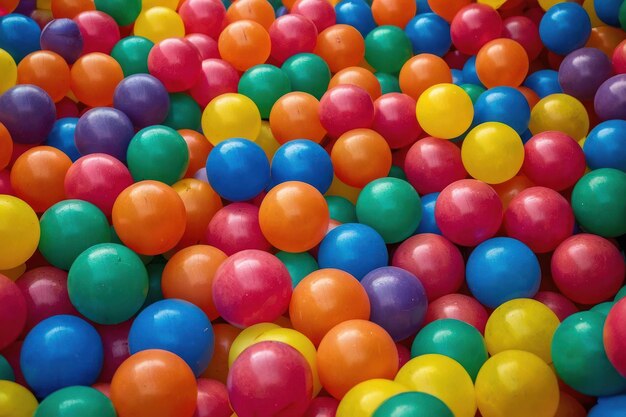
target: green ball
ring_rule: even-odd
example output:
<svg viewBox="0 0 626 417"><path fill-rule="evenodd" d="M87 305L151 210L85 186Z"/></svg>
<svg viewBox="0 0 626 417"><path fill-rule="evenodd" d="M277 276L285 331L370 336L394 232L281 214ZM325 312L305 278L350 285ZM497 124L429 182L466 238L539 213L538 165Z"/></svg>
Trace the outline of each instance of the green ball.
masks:
<svg viewBox="0 0 626 417"><path fill-rule="evenodd" d="M469 95L469 96L473 104L475 104L481 94L486 91L483 87L473 84L463 84L459 86Z"/></svg>
<svg viewBox="0 0 626 417"><path fill-rule="evenodd" d="M393 164L389 172L388 177L390 177L397 178L402 180L407 181L407 177L404 171L401 167L394 165Z"/></svg>
<svg viewBox="0 0 626 417"><path fill-rule="evenodd" d="M426 393L420 392L406 392L391 397L385 401L377 408L372 417L454 417L454 415L444 402L436 397Z"/></svg>
<svg viewBox="0 0 626 417"><path fill-rule="evenodd" d="M92 246L77 257L68 274L68 291L71 302L81 314L90 320L99 324L117 324L129 319L139 311L145 301L148 290L148 274L145 267L139 257L131 250L124 246L112 243L106 243Z"/></svg>
<svg viewBox="0 0 626 417"><path fill-rule="evenodd" d="M188 129L197 131L201 131L201 122L202 112L197 102L190 96L184 93L172 93L170 96L170 106L168 114L165 120L162 124L175 130Z"/></svg>
<svg viewBox="0 0 626 417"><path fill-rule="evenodd" d="M314 257L307 252L297 253L290 253L281 251L276 253L276 257L285 265L290 275L292 283L292 288L295 288L301 280L311 273L319 269L319 266Z"/></svg>
<svg viewBox="0 0 626 417"><path fill-rule="evenodd" d="M246 96L252 100L257 106L263 119L268 119L272 108L275 102L281 97L291 91L291 86L290 81L286 74L279 68L272 65L265 64L255 66L247 70L242 76L239 82L238 89L239 93Z"/></svg>
<svg viewBox="0 0 626 417"><path fill-rule="evenodd" d="M160 181L169 185L173 184L183 177L189 165L189 152L186 142L178 132L168 127L156 125L148 127L141 130L135 135L128 146L127 155L127 161L129 169L135 181L150 180Z"/></svg>
<svg viewBox="0 0 626 417"><path fill-rule="evenodd" d="M150 305L164 298L161 285L162 278L162 274L166 264L164 260L160 258L156 258L146 266L149 282L148 293L145 301L141 309L143 310Z"/></svg>
<svg viewBox="0 0 626 417"><path fill-rule="evenodd" d="M326 201L329 209L331 219L338 221L342 223L357 223L356 209L353 203L347 199L343 197L337 196L324 196Z"/></svg>
<svg viewBox="0 0 626 417"><path fill-rule="evenodd" d="M362 189L359 195L356 206L357 217L360 223L365 224L373 228L382 236L386 243L397 243L407 238L413 234L421 221L422 207L419 195L409 183L401 179L386 177L372 181Z"/></svg>
<svg viewBox="0 0 626 417"><path fill-rule="evenodd" d="M626 297L626 286L623 286L618 292L615 297L614 300L614 301L618 301Z"/></svg>
<svg viewBox="0 0 626 417"><path fill-rule="evenodd" d="M401 89L400 89L398 77L387 73L380 72L376 72L375 75L379 82L381 86L382 94L386 94L395 92L397 93L401 93Z"/></svg>
<svg viewBox="0 0 626 417"><path fill-rule="evenodd" d="M51 265L64 270L69 270L75 259L84 251L94 245L111 241L111 235L108 220L99 208L88 202L80 200L64 200L50 207L43 215L40 220L41 234L39 245L39 249L43 256Z"/></svg>
<svg viewBox="0 0 626 417"><path fill-rule="evenodd" d="M327 63L320 57L311 53L301 53L293 56L286 60L281 67L289 79L292 91L301 91L311 94L319 100L326 91L331 78L331 74Z"/></svg>
<svg viewBox="0 0 626 417"><path fill-rule="evenodd" d="M136 20L140 13L142 8L142 0L94 0L96 10L106 13L114 19L119 26L127 26L131 24Z"/></svg>
<svg viewBox="0 0 626 417"><path fill-rule="evenodd" d="M602 168L593 171L582 177L574 187L571 198L572 206L576 219L583 229L591 233L606 237L615 237L626 234L626 173L612 168Z"/></svg>
<svg viewBox="0 0 626 417"><path fill-rule="evenodd" d="M15 382L15 377L14 372L11 366L7 360L3 355L0 355L0 380L7 380Z"/></svg>
<svg viewBox="0 0 626 417"><path fill-rule="evenodd" d="M125 77L136 74L144 73L148 75L149 71L147 62L148 56L155 43L145 38L138 36L130 36L119 40L112 50L111 55L121 66Z"/></svg>
<svg viewBox="0 0 626 417"><path fill-rule="evenodd" d="M485 342L483 336L476 328L469 324L459 320L453 319L442 319L431 322L419 331L412 345L411 352L411 358L426 354L439 354L450 357L460 363L474 381L481 367L488 360L488 354Z"/></svg>
<svg viewBox="0 0 626 417"><path fill-rule="evenodd" d="M406 61L413 56L411 42L403 30L395 26L390 26L380 26L371 31L365 38L365 60L377 71L394 74L398 73Z"/></svg>
<svg viewBox="0 0 626 417"><path fill-rule="evenodd" d="M555 332L552 340L551 351L553 363L558 375L565 383L581 393L592 396L609 396L624 392L626 388L626 379L620 375L610 362L604 349L603 338L603 328L606 317L599 312L589 311L582 311L574 314L566 318L559 326Z"/></svg>
<svg viewBox="0 0 626 417"><path fill-rule="evenodd" d="M99 391L93 388L85 386L71 386L57 391L46 397L39 405L33 417L116 417L117 415L111 400Z"/></svg>
<svg viewBox="0 0 626 417"><path fill-rule="evenodd" d="M626 31L626 1L623 1L620 7L618 14L618 18L622 30Z"/></svg>
<svg viewBox="0 0 626 417"><path fill-rule="evenodd" d="M612 302L605 302L598 304L597 304L588 311L592 311L597 312L601 314L605 317L607 317L611 309L614 305L616 303Z"/></svg>

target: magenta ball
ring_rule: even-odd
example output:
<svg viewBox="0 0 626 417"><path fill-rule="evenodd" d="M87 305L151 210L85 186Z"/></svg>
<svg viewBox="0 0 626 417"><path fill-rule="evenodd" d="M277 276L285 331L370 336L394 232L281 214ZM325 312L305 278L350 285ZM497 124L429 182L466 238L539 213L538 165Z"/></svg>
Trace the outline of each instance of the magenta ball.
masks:
<svg viewBox="0 0 626 417"><path fill-rule="evenodd" d="M314 23L306 17L299 14L287 14L276 19L271 25L268 32L271 40L271 57L281 64L292 56L301 53L312 53L316 45L318 32Z"/></svg>
<svg viewBox="0 0 626 417"><path fill-rule="evenodd" d="M28 311L26 323L24 329L24 333L28 332L38 323L47 318L57 315L79 315L70 301L67 288L67 272L57 268L49 266L45 266L32 269L24 273L16 282L24 297Z"/></svg>
<svg viewBox="0 0 626 417"><path fill-rule="evenodd" d="M439 192L452 183L467 177L467 173L463 165L461 157L461 149L454 144L448 141L431 137L426 137L413 144L406 155L404 167L407 178L420 195L429 194L435 192Z"/></svg>
<svg viewBox="0 0 626 417"><path fill-rule="evenodd" d="M236 69L226 61L219 59L207 59L202 62L200 78L196 82L191 88L189 92L193 99L202 107L206 107L211 100L220 95L227 93L236 93L238 90L238 85L240 76Z"/></svg>
<svg viewBox="0 0 626 417"><path fill-rule="evenodd" d="M559 319L561 321L573 314L579 311L579 310L573 302L563 295L557 292L549 291L540 291L535 295L534 299L545 305L553 311Z"/></svg>
<svg viewBox="0 0 626 417"><path fill-rule="evenodd" d="M445 295L430 303L428 309L424 325L439 319L456 319L467 323L473 326L483 334L489 315L484 306L479 303L476 299L467 295L454 293Z"/></svg>
<svg viewBox="0 0 626 417"><path fill-rule="evenodd" d="M216 41L212 38L206 35L199 33L192 33L184 37L185 39L192 43L194 47L195 46L199 53L202 61L209 59L219 59L220 55L218 49L218 45Z"/></svg>
<svg viewBox="0 0 626 417"><path fill-rule="evenodd" d="M10 170L6 169L7 170L0 170L0 194L14 195L14 192L11 185L10 180Z"/></svg>
<svg viewBox="0 0 626 417"><path fill-rule="evenodd" d="M519 43L525 50L531 62L539 56L544 47L540 37L538 27L532 20L525 16L511 16L503 21L503 28L502 37L511 39Z"/></svg>
<svg viewBox="0 0 626 417"><path fill-rule="evenodd" d="M319 115L321 124L327 131L329 135L336 138L348 131L359 128L369 128L373 122L375 109L371 96L362 88L352 85L339 85L328 90L321 98L319 108Z"/></svg>
<svg viewBox="0 0 626 417"><path fill-rule="evenodd" d="M285 343L270 341L257 343L244 350L231 366L227 381L227 386L231 404L238 417L285 417L302 416L307 409L311 401L313 386L313 380L310 366L298 351Z"/></svg>
<svg viewBox="0 0 626 417"><path fill-rule="evenodd" d="M624 257L616 246L608 240L596 235L588 234L580 234L571 237L560 244L555 251L551 260L551 269L553 280L561 292L571 300L577 303L589 305L600 303L614 297L623 284L625 271Z"/></svg>
<svg viewBox="0 0 626 417"><path fill-rule="evenodd" d="M110 383L116 370L130 355L128 344L128 337L132 323L132 319L128 321L114 325L97 325L96 329L101 337L104 355L102 370L98 379L99 382Z"/></svg>
<svg viewBox="0 0 626 417"><path fill-rule="evenodd" d="M331 3L325 0L298 0L293 6L290 12L291 14L304 16L313 22L316 27L318 33L331 26L336 23L336 16L335 11Z"/></svg>
<svg viewBox="0 0 626 417"><path fill-rule="evenodd" d="M501 37L502 29L502 20L498 12L493 8L489 6L481 4L471 4L458 11L452 21L450 27L450 33L452 41L455 47L464 54L471 55L477 54L481 47L488 42L497 38Z"/></svg>
<svg viewBox="0 0 626 417"><path fill-rule="evenodd" d="M121 38L119 27L113 18L107 14L100 11L84 11L75 16L73 20L78 25L83 41L83 46L82 53L87 54L97 52L109 54L115 45Z"/></svg>
<svg viewBox="0 0 626 417"><path fill-rule="evenodd" d="M118 196L124 189L133 184L133 179L127 167L121 162L110 155L95 153L83 157L74 162L67 172L64 185L67 198L87 201L97 206L107 217L111 216L113 205Z"/></svg>
<svg viewBox="0 0 626 417"><path fill-rule="evenodd" d="M216 380L201 378L197 380L198 390L197 407L193 417L230 417L232 413L229 403L228 390L224 384Z"/></svg>
<svg viewBox="0 0 626 417"><path fill-rule="evenodd" d="M534 253L544 253L553 251L561 242L573 234L575 221L572 208L566 199L556 191L545 187L531 187L520 192L510 202L504 216L504 226L508 236L519 240L526 244Z"/></svg>
<svg viewBox="0 0 626 417"><path fill-rule="evenodd" d="M494 236L500 227L502 220L503 209L501 201L496 191L487 184L477 180L468 179L454 182L445 188L437 198L435 208L435 219L443 235L455 244L472 247Z"/></svg>
<svg viewBox="0 0 626 417"><path fill-rule="evenodd" d="M429 300L433 301L444 295L456 292L464 282L465 274L465 266L463 258L458 248L447 239L439 235L428 233L423 233L411 237L404 241L396 250L393 256L392 265L407 270L417 277L423 285Z"/></svg>
<svg viewBox="0 0 626 417"><path fill-rule="evenodd" d="M232 255L243 250L252 249L269 252L271 248L271 246L262 233L259 223L259 208L253 204L245 203L232 203L222 208L214 215L209 224L206 233L206 240L208 244L221 250L228 256Z"/></svg>
<svg viewBox="0 0 626 417"><path fill-rule="evenodd" d="M17 285L4 275L0 274L0 330L0 349L4 349L18 339L24 328L27 318L27 304L25 298Z"/></svg>
<svg viewBox="0 0 626 417"><path fill-rule="evenodd" d="M149 73L161 81L169 92L181 92L189 89L199 80L202 70L202 62L198 50L191 42L184 38L170 38L157 43L151 50L148 57L148 67Z"/></svg>
<svg viewBox="0 0 626 417"><path fill-rule="evenodd" d="M339 405L339 401L334 398L330 397L315 397L311 402L303 417L335 417L337 409Z"/></svg>
<svg viewBox="0 0 626 417"><path fill-rule="evenodd" d="M622 299L614 304L607 317L604 328L603 335L604 346L609 360L616 369L621 375L626 377L626 299Z"/></svg>
<svg viewBox="0 0 626 417"><path fill-rule="evenodd" d="M186 33L200 33L209 36L214 39L218 38L223 27L226 11L224 6L221 1L207 0L185 0L177 11L184 22Z"/></svg>
<svg viewBox="0 0 626 417"><path fill-rule="evenodd" d="M278 258L271 254L260 250L244 250L231 256L220 266L215 275L213 283L213 297L215 305L221 317L233 325L239 327L246 327L263 322L273 322L286 312L288 308L292 292L291 278L286 267Z"/></svg>
<svg viewBox="0 0 626 417"><path fill-rule="evenodd" d="M416 101L408 95L400 93L389 93L383 95L374 101L375 114L372 128L385 138L391 149L398 149L413 144L418 138L422 130L417 121L415 110L416 105Z"/></svg>
<svg viewBox="0 0 626 417"><path fill-rule="evenodd" d="M594 102L595 111L600 120L604 120L619 119L626 120L626 74L619 74L610 78L600 85L595 95Z"/></svg>

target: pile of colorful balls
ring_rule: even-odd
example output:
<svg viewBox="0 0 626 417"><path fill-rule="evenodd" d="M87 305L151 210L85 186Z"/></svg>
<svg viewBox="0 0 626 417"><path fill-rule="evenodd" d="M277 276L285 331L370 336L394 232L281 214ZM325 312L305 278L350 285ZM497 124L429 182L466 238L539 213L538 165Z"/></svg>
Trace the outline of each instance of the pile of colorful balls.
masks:
<svg viewBox="0 0 626 417"><path fill-rule="evenodd" d="M0 417L626 417L626 0L149 0L0 0Z"/></svg>

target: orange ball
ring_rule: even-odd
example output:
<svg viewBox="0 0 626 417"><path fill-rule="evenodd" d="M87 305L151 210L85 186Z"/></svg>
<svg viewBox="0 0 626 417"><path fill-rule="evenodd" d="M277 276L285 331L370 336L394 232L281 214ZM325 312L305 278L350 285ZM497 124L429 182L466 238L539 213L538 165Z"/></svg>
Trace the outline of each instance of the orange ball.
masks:
<svg viewBox="0 0 626 417"><path fill-rule="evenodd" d="M611 60L614 49L626 38L626 32L619 28L608 26L601 26L592 28L590 36L585 47L593 47L599 49L607 55Z"/></svg>
<svg viewBox="0 0 626 417"><path fill-rule="evenodd" d="M14 11L17 7L20 1L21 0L0 0L0 16L4 15L9 14Z"/></svg>
<svg viewBox="0 0 626 417"><path fill-rule="evenodd" d="M573 397L564 391L560 391L559 403L557 411L554 417L584 417L588 415L584 407Z"/></svg>
<svg viewBox="0 0 626 417"><path fill-rule="evenodd" d="M269 1L265 0L237 0L230 5L227 11L227 18L230 23L242 20L252 20L262 25L267 31L275 19L275 12Z"/></svg>
<svg viewBox="0 0 626 417"><path fill-rule="evenodd" d="M50 51L43 50L41 51L33 52L22 59L17 67L18 84L31 84L39 87L48 93L54 102L58 102L64 98L70 89L70 68L64 59L59 55Z"/></svg>
<svg viewBox="0 0 626 417"><path fill-rule="evenodd" d="M175 190L163 183L149 180L136 183L126 188L117 198L114 204L112 214L113 225L118 236L123 243L136 252L143 255L155 255L165 253L174 247L183 235L186 224L186 215L184 203Z"/></svg>
<svg viewBox="0 0 626 417"><path fill-rule="evenodd" d="M528 103L531 110L540 100L539 96L531 89L527 87L523 86L521 86L517 87L518 92L519 91L524 95Z"/></svg>
<svg viewBox="0 0 626 417"><path fill-rule="evenodd" d="M442 58L435 55L423 53L415 56L408 60L403 66L399 74L399 84L402 92L417 100L422 93L427 89L437 84L446 83L452 83L452 76L451 71L448 65Z"/></svg>
<svg viewBox="0 0 626 417"><path fill-rule="evenodd" d="M108 106L112 106L114 91L118 84L123 80L124 76L122 69L119 63L110 56L102 53L90 53L79 58L73 65L71 69L71 89L78 100L91 107Z"/></svg>
<svg viewBox="0 0 626 417"><path fill-rule="evenodd" d="M65 199L64 178L72 163L69 157L61 151L53 147L47 146L37 146L27 150L17 158L11 171L10 177L11 185L15 192L15 195L23 200L31 206L35 212L42 213L56 203Z"/></svg>
<svg viewBox="0 0 626 417"><path fill-rule="evenodd" d="M213 355L207 369L202 375L203 378L208 378L217 380L223 383L226 383L229 370L228 359L230 349L236 337L243 331L229 324L218 323L213 325L214 340L215 340Z"/></svg>
<svg viewBox="0 0 626 417"><path fill-rule="evenodd" d="M0 123L0 171L7 167L10 163L13 151L13 142L10 133L2 123Z"/></svg>
<svg viewBox="0 0 626 417"><path fill-rule="evenodd" d="M373 100L375 100L382 95L380 83L374 74L366 69L361 67L348 67L338 72L332 77L328 87L330 89L338 85L343 85L348 84L360 87L367 91Z"/></svg>
<svg viewBox="0 0 626 417"><path fill-rule="evenodd" d="M318 348L317 356L318 372L322 386L335 398L340 399L353 387L361 382L376 378L393 379L398 371L399 362L397 348L391 336L380 326L367 320L349 320L334 327L325 335Z"/></svg>
<svg viewBox="0 0 626 417"><path fill-rule="evenodd" d="M503 209L506 210L511 200L518 194L522 191L526 189L535 186L526 176L522 175L518 175L505 182L498 184L494 184L490 186L496 191L499 196L503 206Z"/></svg>
<svg viewBox="0 0 626 417"><path fill-rule="evenodd" d="M417 12L416 0L373 0L371 7L374 20L379 26L386 25L392 25L397 26L403 29Z"/></svg>
<svg viewBox="0 0 626 417"><path fill-rule="evenodd" d="M238 71L244 71L256 65L262 64L268 59L271 49L271 43L268 31L260 24L251 20L239 20L228 25L221 33L218 40L218 47L221 58L233 65Z"/></svg>
<svg viewBox="0 0 626 417"><path fill-rule="evenodd" d="M184 177L193 177L197 171L205 167L208 156L213 147L206 137L200 133L196 131L188 129L184 129L177 131L183 138L187 144L189 155L189 165Z"/></svg>
<svg viewBox="0 0 626 417"><path fill-rule="evenodd" d="M373 180L387 176L391 168L392 162L392 154L389 145L381 135L371 129L355 129L342 134L332 147L331 158L336 176L344 183L353 187L362 188Z"/></svg>
<svg viewBox="0 0 626 417"><path fill-rule="evenodd" d="M500 38L491 41L484 45L479 51L476 57L476 72L481 82L488 88L499 86L505 86L518 87L524 80L528 72L529 66L528 56L524 48L516 41L509 39Z"/></svg>
<svg viewBox="0 0 626 417"><path fill-rule="evenodd" d="M294 289L289 309L289 315L294 329L304 334L317 346L330 329L341 323L350 320L357 319L368 320L370 313L370 303L366 292L358 280L348 273L337 269L320 269L306 276Z"/></svg>
<svg viewBox="0 0 626 417"><path fill-rule="evenodd" d="M114 374L110 388L110 396L119 417L192 417L196 409L198 393L196 379L191 369L180 357L167 351L154 349L139 352L131 356L122 363Z"/></svg>
<svg viewBox="0 0 626 417"><path fill-rule="evenodd" d="M222 202L220 197L212 188L208 183L194 178L186 178L172 185L173 190L178 194L184 205L186 213L186 223L185 230L177 245L178 248L183 248L189 246L198 244L204 241L205 233L210 221L218 210L222 208Z"/></svg>
<svg viewBox="0 0 626 417"><path fill-rule="evenodd" d="M471 0L428 0L428 4L432 11L447 21L451 22L458 11L471 3Z"/></svg>
<svg viewBox="0 0 626 417"><path fill-rule="evenodd" d="M307 93L301 92L292 92L282 96L276 101L271 110L269 120L271 130L277 142L283 144L291 140L304 138L315 142L320 143L326 134L326 131L321 124L318 113L319 105L319 101L313 96Z"/></svg>
<svg viewBox="0 0 626 417"><path fill-rule="evenodd" d="M207 245L194 245L179 251L170 258L163 271L161 285L164 297L181 299L190 302L203 310L210 320L215 320L219 315L214 304L212 286L215 273L220 265L227 259L227 255L217 248Z"/></svg>
<svg viewBox="0 0 626 417"><path fill-rule="evenodd" d="M345 68L355 66L359 66L364 59L365 53L365 43L363 38L359 31L352 26L344 24L336 24L325 29L318 35L317 42L314 52L326 61L331 72L335 73Z"/></svg>
<svg viewBox="0 0 626 417"><path fill-rule="evenodd" d="M77 15L85 11L91 11L96 10L96 8L93 0L51 0L51 8L52 14L55 19L63 18L67 18L72 19Z"/></svg>

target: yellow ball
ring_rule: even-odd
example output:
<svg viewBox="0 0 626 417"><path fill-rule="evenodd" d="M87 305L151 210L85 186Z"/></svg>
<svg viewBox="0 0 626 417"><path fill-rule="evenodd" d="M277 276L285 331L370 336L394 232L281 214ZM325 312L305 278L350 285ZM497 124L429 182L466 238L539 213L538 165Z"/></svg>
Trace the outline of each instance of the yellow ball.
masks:
<svg viewBox="0 0 626 417"><path fill-rule="evenodd" d="M457 137L464 133L470 126L472 122L474 113L473 105L470 97L463 89L453 84L444 83L433 86L424 91L417 101L416 110L417 120L425 132L434 137L445 139L452 139Z"/></svg>
<svg viewBox="0 0 626 417"><path fill-rule="evenodd" d="M540 100L532 109L529 128L533 135L546 131L559 131L568 135L577 141L586 136L589 130L589 119L588 114L583 104L575 98L566 94L559 93L547 96Z"/></svg>
<svg viewBox="0 0 626 417"><path fill-rule="evenodd" d="M372 379L360 383L349 390L340 402L337 410L336 417L371 417L378 407L386 400L398 394L409 391L406 387L399 383L384 379Z"/></svg>
<svg viewBox="0 0 626 417"><path fill-rule="evenodd" d="M135 35L144 37L155 43L169 38L180 37L185 37L185 27L182 19L173 9L166 7L152 7L152 8L142 11L135 21L134 30Z"/></svg>
<svg viewBox="0 0 626 417"><path fill-rule="evenodd" d="M497 9L503 5L507 0L478 0L478 3L485 4L490 6L495 9Z"/></svg>
<svg viewBox="0 0 626 417"><path fill-rule="evenodd" d="M180 2L177 0L142 0L142 10L147 10L153 7L165 7L173 10L177 10Z"/></svg>
<svg viewBox="0 0 626 417"><path fill-rule="evenodd" d="M281 145L275 139L269 123L268 121L262 121L260 131L255 141L264 151L267 157L270 162L275 153Z"/></svg>
<svg viewBox="0 0 626 417"><path fill-rule="evenodd" d="M259 110L253 101L247 97L243 95L235 93L226 93L215 98L208 104L203 113L202 118L202 128L205 135L214 146L225 140L233 138L242 138L254 141L259 135L261 128L261 118Z"/></svg>
<svg viewBox="0 0 626 417"><path fill-rule="evenodd" d="M15 61L9 53L2 49L0 49L0 94L4 93L7 90L16 85L17 79L17 67Z"/></svg>
<svg viewBox="0 0 626 417"><path fill-rule="evenodd" d="M12 281L16 281L21 275L23 275L26 270L26 264L24 263L13 268L5 270L0 270L0 274L5 276L12 280Z"/></svg>
<svg viewBox="0 0 626 417"><path fill-rule="evenodd" d="M551 363L551 344L553 335L560 323L556 314L541 302L531 299L522 298L509 301L501 305L492 313L487 322L485 330L485 339L489 353L493 355L508 350L521 350L535 354L547 363Z"/></svg>
<svg viewBox="0 0 626 417"><path fill-rule="evenodd" d="M584 0L583 5L583 7L587 12L589 16L592 26L593 27L607 26L606 25L598 16L595 10L595 4L594 0Z"/></svg>
<svg viewBox="0 0 626 417"><path fill-rule="evenodd" d="M31 207L23 201L15 197L7 195L0 195L0 249L0 270L5 270L14 268L26 262L33 254L37 248L40 236L40 224L37 216Z"/></svg>
<svg viewBox="0 0 626 417"><path fill-rule="evenodd" d="M33 416L38 405L37 400L31 392L23 386L11 381L5 380L0 380L0 416L5 417L31 417Z"/></svg>
<svg viewBox="0 0 626 417"><path fill-rule="evenodd" d="M251 326L243 330L234 340L229 351L228 363L230 368L234 362L244 350L256 342L256 338L268 330L277 329L281 327L272 323L260 323Z"/></svg>
<svg viewBox="0 0 626 417"><path fill-rule="evenodd" d="M487 122L477 126L468 133L462 144L462 161L465 168L472 177L490 184L497 184L507 181L515 176L521 168L524 160L524 145L518 133L506 124L495 122Z"/></svg>
<svg viewBox="0 0 626 417"><path fill-rule="evenodd" d="M488 359L479 372L476 381L476 398L482 417L553 417L557 410L559 402L559 391L557 379L550 367L536 355L527 352L516 350L510 350L499 353Z"/></svg>
<svg viewBox="0 0 626 417"><path fill-rule="evenodd" d="M430 394L438 398L446 404L454 414L455 417L474 417L476 410L474 387L471 378L463 367L456 361L446 356L438 354L429 354L416 357L405 364L397 374L395 381L413 390Z"/></svg>
<svg viewBox="0 0 626 417"><path fill-rule="evenodd" d="M339 196L347 199L354 204L356 204L358 197L360 193L361 189L354 187L348 185L344 183L338 178L334 176L330 187L325 195L332 196Z"/></svg>

